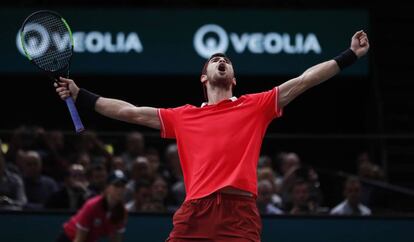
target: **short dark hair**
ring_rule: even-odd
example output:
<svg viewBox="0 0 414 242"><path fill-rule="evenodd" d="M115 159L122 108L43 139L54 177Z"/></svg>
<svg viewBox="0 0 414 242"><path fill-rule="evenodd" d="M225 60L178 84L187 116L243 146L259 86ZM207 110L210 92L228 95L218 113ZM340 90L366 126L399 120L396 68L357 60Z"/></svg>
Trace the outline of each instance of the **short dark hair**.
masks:
<svg viewBox="0 0 414 242"><path fill-rule="evenodd" d="M210 57L205 63L202 70L202 75L205 75L207 72L207 68L210 60L214 58L215 57L220 57L229 58L223 53L216 53L210 56Z"/></svg>
<svg viewBox="0 0 414 242"><path fill-rule="evenodd" d="M202 70L202 75L206 75L207 71L207 68L210 61L212 59L215 57L223 57L229 59L224 53L216 53L210 56L210 57L205 63ZM202 86L204 98L207 102L208 100L207 89L205 85L205 84L202 83Z"/></svg>

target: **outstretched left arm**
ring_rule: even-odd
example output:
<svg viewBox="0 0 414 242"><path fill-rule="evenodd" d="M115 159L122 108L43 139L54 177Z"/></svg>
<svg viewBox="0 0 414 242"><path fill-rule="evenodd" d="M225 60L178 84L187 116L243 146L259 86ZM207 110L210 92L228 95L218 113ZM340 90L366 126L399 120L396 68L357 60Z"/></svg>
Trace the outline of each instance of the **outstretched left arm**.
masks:
<svg viewBox="0 0 414 242"><path fill-rule="evenodd" d="M338 73L343 67L341 61L336 58L332 60L326 61L311 67L299 76L288 81L284 83L279 86L279 103L280 109L284 107L294 99L302 93L308 89L325 81L329 79ZM364 56L368 52L369 46L368 38L366 33L362 31L357 31L352 38L350 49L357 58Z"/></svg>

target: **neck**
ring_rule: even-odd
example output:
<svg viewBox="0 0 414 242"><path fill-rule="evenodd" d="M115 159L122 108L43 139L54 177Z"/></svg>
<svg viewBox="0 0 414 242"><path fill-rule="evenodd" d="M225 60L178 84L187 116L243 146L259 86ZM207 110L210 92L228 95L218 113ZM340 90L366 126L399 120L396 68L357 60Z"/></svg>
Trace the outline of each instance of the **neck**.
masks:
<svg viewBox="0 0 414 242"><path fill-rule="evenodd" d="M225 89L226 88L215 87L211 87L211 85L208 91L208 103L209 105L213 105L218 103L222 101L230 98L233 96L231 88Z"/></svg>

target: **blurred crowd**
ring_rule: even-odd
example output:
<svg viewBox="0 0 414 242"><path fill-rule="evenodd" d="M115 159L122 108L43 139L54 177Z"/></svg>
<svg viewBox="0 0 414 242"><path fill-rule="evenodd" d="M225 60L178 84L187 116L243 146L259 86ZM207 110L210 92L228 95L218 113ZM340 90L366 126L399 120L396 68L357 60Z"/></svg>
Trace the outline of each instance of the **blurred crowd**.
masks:
<svg viewBox="0 0 414 242"><path fill-rule="evenodd" d="M147 146L145 135L137 131L126 133L122 138L122 147L115 150L102 141L94 131L87 131L75 136L70 141L61 131L55 130L47 131L40 127L30 127L22 126L15 130L6 144L0 145L0 182L0 210L46 210L46 209L75 211L81 207L86 200L101 193L105 188L107 177L114 169L121 169L130 179L126 186L125 205L129 212L173 213L185 199L185 190L176 143L170 143L162 147ZM371 161L365 152L357 158L358 174L348 177L340 186L343 192L343 199L337 201L337 205L328 207L324 203L324 199L327 195L322 192L318 173L312 166L302 163L299 155L293 152L280 152L273 158L262 154L258 162L258 190L257 205L262 215L281 214L293 214L297 215L318 214L351 215L370 215L371 211L369 207L370 191L364 188L359 178L383 179L383 171Z"/></svg>

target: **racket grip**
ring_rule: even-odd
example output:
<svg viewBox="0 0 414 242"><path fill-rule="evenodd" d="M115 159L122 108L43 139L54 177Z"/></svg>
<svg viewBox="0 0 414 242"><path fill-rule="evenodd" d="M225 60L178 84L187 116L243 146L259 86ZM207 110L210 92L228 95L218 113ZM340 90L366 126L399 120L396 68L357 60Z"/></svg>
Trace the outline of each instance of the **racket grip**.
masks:
<svg viewBox="0 0 414 242"><path fill-rule="evenodd" d="M79 133L83 131L84 129L84 127L81 120L75 105L72 97L69 97L65 99L65 101L69 110L71 117L77 133Z"/></svg>

